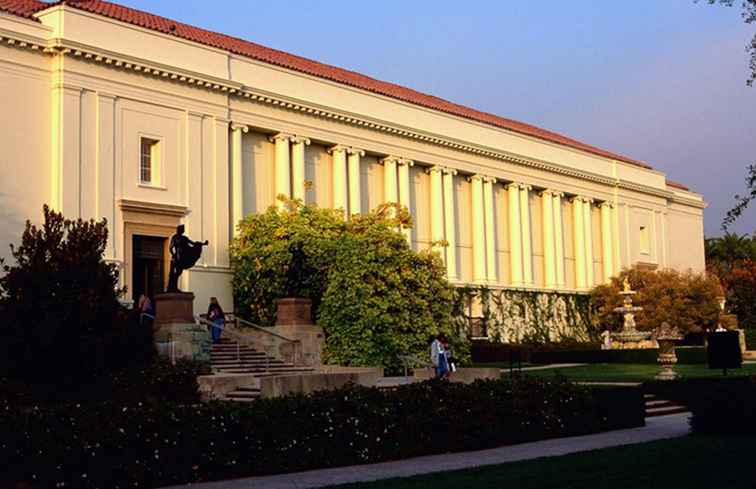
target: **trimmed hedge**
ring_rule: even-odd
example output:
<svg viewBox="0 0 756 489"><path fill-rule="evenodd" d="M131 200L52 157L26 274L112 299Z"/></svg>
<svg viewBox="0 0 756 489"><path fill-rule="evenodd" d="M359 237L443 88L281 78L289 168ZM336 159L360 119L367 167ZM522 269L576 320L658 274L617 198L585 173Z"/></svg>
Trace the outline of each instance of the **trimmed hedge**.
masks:
<svg viewBox="0 0 756 489"><path fill-rule="evenodd" d="M689 395L688 405L692 413L691 424L692 430L697 433L714 434L756 434L756 378L740 378L708 383L705 390L700 391L695 395Z"/></svg>
<svg viewBox="0 0 756 489"><path fill-rule="evenodd" d="M614 363L637 364L657 364L658 349L637 349L635 350L575 350L553 351L535 351L530 356L530 361L534 363L543 364L566 363ZM679 364L703 364L707 363L706 349L702 347L685 347L675 349Z"/></svg>
<svg viewBox="0 0 756 489"><path fill-rule="evenodd" d="M596 350L600 348L600 344L587 342L576 342L574 341L562 343L538 344L517 344L483 340L476 340L471 342L471 355L473 363L505 363L510 361L510 358L516 358L518 354L522 362L532 362L531 358L534 353L573 351Z"/></svg>
<svg viewBox="0 0 756 489"><path fill-rule="evenodd" d="M107 488L147 487L376 462L430 454L477 449L553 437L569 436L643 424L641 390L597 391L561 380L522 379L515 381L481 381L467 385L434 380L389 391L354 386L302 396L259 400L249 405L219 402L195 405L159 404L130 404L70 405L44 409L20 409L7 404L0 409L0 457L5 467L0 476L0 487L48 487Z"/></svg>
<svg viewBox="0 0 756 489"><path fill-rule="evenodd" d="M159 359L144 367L125 369L85 380L77 378L68 378L52 383L36 383L32 384L0 377L0 400L16 406L31 406L57 404L64 402L86 403L112 401L133 403L138 402L167 402L196 403L200 400L198 390L197 375L211 373L208 364L186 360L178 360L175 365L164 359Z"/></svg>
<svg viewBox="0 0 756 489"><path fill-rule="evenodd" d="M756 328L752 328L744 329L747 350L756 350Z"/></svg>

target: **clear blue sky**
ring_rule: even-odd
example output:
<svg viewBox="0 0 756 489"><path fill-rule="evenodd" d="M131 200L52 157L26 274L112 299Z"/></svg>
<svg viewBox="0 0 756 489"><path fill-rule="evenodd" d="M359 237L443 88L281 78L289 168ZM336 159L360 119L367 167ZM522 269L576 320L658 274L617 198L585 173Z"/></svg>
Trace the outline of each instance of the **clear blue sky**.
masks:
<svg viewBox="0 0 756 489"><path fill-rule="evenodd" d="M705 214L706 236L719 235L722 216L734 201L733 194L744 191L745 165L756 164L756 88L746 88L747 58L744 48L756 29L743 23L738 9L709 6L689 0L631 0L621 1L569 0L515 1L385 0L366 2L339 0L278 0L272 3L243 0L121 0L123 4L404 85L460 103L553 130L594 145L640 159L704 195L710 205ZM750 209L732 229L743 234L756 231L756 208Z"/></svg>

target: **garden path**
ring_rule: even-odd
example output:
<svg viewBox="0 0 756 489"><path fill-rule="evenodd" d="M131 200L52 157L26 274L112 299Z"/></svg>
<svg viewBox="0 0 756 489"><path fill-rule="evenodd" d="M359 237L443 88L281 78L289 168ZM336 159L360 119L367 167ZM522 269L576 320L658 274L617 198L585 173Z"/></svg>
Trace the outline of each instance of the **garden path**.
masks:
<svg viewBox="0 0 756 489"><path fill-rule="evenodd" d="M191 485L195 489L298 489L323 487L340 484L369 481L462 469L566 454L684 436L689 433L689 413L664 416L648 419L645 427L613 431L584 436L554 439L477 451L427 456L403 460L366 465L334 468L293 473L196 484ZM174 486L166 489L179 489L187 486Z"/></svg>

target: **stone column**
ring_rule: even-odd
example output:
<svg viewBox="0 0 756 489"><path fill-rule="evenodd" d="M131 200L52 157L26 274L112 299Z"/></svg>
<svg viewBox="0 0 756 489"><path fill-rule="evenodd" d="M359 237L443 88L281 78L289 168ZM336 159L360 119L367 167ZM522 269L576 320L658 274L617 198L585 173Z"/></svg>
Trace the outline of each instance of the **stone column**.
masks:
<svg viewBox="0 0 756 489"><path fill-rule="evenodd" d="M305 146L310 144L310 140L304 137L296 136L291 139L292 147L292 198L301 200L304 205L305 201Z"/></svg>
<svg viewBox="0 0 756 489"><path fill-rule="evenodd" d="M232 223L233 235L236 236L238 232L238 224L244 218L243 207L243 187L244 183L243 170L243 133L248 133L248 126L232 123L230 127L232 131L232 163L231 167L232 195Z"/></svg>
<svg viewBox="0 0 756 489"><path fill-rule="evenodd" d="M619 204L615 201L612 206L611 212L612 226L613 257L614 275L617 275L622 270L621 257L621 250L619 215Z"/></svg>
<svg viewBox="0 0 756 489"><path fill-rule="evenodd" d="M397 176L396 168L398 159L396 157L388 156L382 160L384 167L384 199L386 203L398 203Z"/></svg>
<svg viewBox="0 0 756 489"><path fill-rule="evenodd" d="M563 220L562 201L563 193L557 192L552 193L553 199L554 233L555 255L555 259L557 282L559 288L566 288L565 268L564 247Z"/></svg>
<svg viewBox="0 0 756 489"><path fill-rule="evenodd" d="M431 241L436 242L444 240L444 213L443 186L442 179L443 167L435 166L427 170L430 177L430 203L431 225ZM442 249L441 255L445 262L445 253Z"/></svg>
<svg viewBox="0 0 756 489"><path fill-rule="evenodd" d="M410 177L409 168L415 164L412 160L400 159L398 163L398 175L399 197L399 203L411 213L410 190L411 181ZM411 229L406 227L403 231L410 246L412 248L411 233Z"/></svg>
<svg viewBox="0 0 756 489"><path fill-rule="evenodd" d="M532 187L528 185L521 185L520 190L520 206L522 233L523 276L523 281L525 286L532 286L534 283L532 265L532 243L531 234L530 215L529 192Z"/></svg>
<svg viewBox="0 0 756 489"><path fill-rule="evenodd" d="M508 192L509 216L510 265L511 284L515 286L523 286L522 250L522 239L520 219L521 218L520 207L520 185L517 183L511 183L506 187Z"/></svg>
<svg viewBox="0 0 756 489"><path fill-rule="evenodd" d="M497 180L492 177L485 177L483 181L483 191L485 211L485 227L486 259L486 278L489 283L497 283L496 260L494 214L493 185Z"/></svg>
<svg viewBox="0 0 756 489"><path fill-rule="evenodd" d="M590 288L595 284L594 272L593 239L592 212L592 206L593 200L585 197L583 205L585 242L586 277L587 287Z"/></svg>
<svg viewBox="0 0 756 489"><path fill-rule="evenodd" d="M445 231L445 235L447 243L446 254L447 276L450 281L457 281L456 252L456 230L454 200L454 188L453 177L457 174L456 170L445 168L443 174L444 213Z"/></svg>
<svg viewBox="0 0 756 489"><path fill-rule="evenodd" d="M276 206L280 208L284 208L284 204L279 198L281 195L287 198L291 198L290 155L290 142L292 135L284 133L280 133L269 139L275 143L275 182L274 186L275 190Z"/></svg>
<svg viewBox="0 0 756 489"><path fill-rule="evenodd" d="M341 145L337 145L330 148L329 152L332 156L332 179L333 203L332 207L335 209L342 209L346 218L347 214L347 193L346 156L347 148Z"/></svg>
<svg viewBox="0 0 756 489"><path fill-rule="evenodd" d="M486 257L485 234L485 219L483 203L483 176L479 175L474 175L470 177L471 187L472 210L473 250L473 281L480 284L486 282Z"/></svg>
<svg viewBox="0 0 756 489"><path fill-rule="evenodd" d="M571 201L573 213L573 228L574 244L575 266L576 288L583 291L587 286L586 273L585 239L583 203L583 198L579 196L575 196Z"/></svg>
<svg viewBox="0 0 756 489"><path fill-rule="evenodd" d="M613 230L611 214L613 205L607 202L603 202L600 206L602 247L603 263L603 282L608 283L613 275L615 269L613 263L614 255L612 234L613 236Z"/></svg>
<svg viewBox="0 0 756 489"><path fill-rule="evenodd" d="M360 162L361 155L362 157L366 153L362 150L354 148L350 148L347 150L348 156L348 167L349 189L349 214L361 214L361 185Z"/></svg>
<svg viewBox="0 0 756 489"><path fill-rule="evenodd" d="M545 286L549 288L557 288L555 236L554 221L553 196L553 192L547 189L542 191L540 195L542 200L543 241Z"/></svg>

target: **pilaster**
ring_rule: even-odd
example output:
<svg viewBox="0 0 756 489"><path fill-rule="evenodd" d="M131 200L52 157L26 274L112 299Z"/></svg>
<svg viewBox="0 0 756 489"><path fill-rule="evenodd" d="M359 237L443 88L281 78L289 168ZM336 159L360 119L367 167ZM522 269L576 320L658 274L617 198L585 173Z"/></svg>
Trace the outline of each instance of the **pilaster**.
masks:
<svg viewBox="0 0 756 489"><path fill-rule="evenodd" d="M238 234L238 224L244 218L243 211L243 187L244 181L242 155L243 155L243 134L248 132L249 128L245 125L231 123L230 127L232 132L232 146L231 150L232 154L231 174L232 188L232 228L234 237Z"/></svg>

